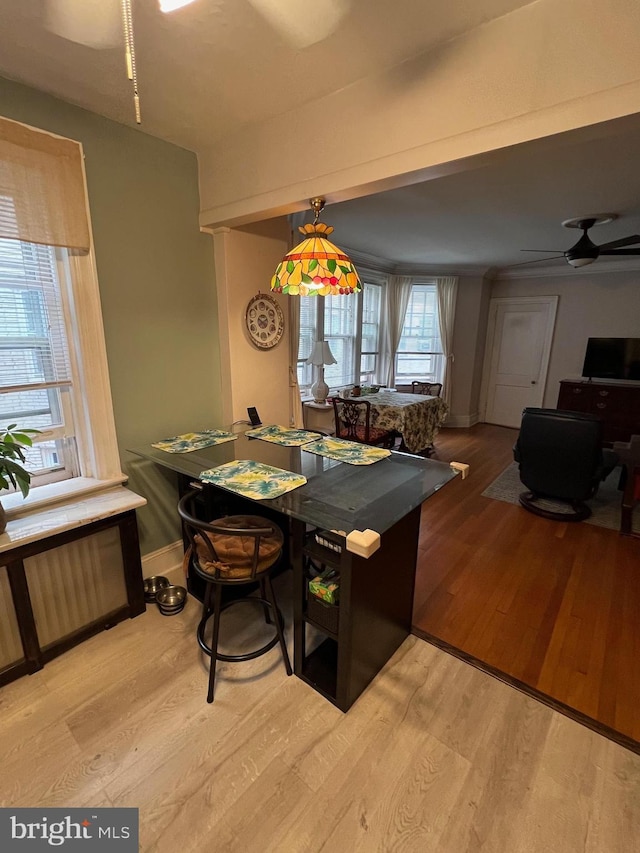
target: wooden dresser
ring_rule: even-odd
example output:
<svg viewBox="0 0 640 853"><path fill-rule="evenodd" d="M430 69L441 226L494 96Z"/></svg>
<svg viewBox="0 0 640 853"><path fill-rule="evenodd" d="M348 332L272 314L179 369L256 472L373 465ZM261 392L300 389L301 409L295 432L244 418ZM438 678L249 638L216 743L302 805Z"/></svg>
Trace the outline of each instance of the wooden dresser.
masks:
<svg viewBox="0 0 640 853"><path fill-rule="evenodd" d="M604 420L604 441L610 443L617 441L629 441L632 435L640 435L640 383L608 383L603 380L562 380L560 386L557 408L564 410L589 413L598 415Z"/></svg>

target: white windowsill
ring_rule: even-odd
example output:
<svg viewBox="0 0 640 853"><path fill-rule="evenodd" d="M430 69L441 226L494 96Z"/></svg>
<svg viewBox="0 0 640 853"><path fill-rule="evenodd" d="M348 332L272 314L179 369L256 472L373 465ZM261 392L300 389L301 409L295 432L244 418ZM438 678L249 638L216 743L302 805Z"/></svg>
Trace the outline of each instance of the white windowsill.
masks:
<svg viewBox="0 0 640 853"><path fill-rule="evenodd" d="M12 519L31 512L36 509L44 509L55 504L104 491L122 485L127 479L123 473L118 476L108 480L83 477L79 477L35 487L31 489L27 498L23 498L20 492L6 494L0 493L0 502L5 510L7 519Z"/></svg>
<svg viewBox="0 0 640 853"><path fill-rule="evenodd" d="M8 520L5 532L0 535L0 554L4 554L24 545L49 539L57 534L87 526L97 521L122 515L126 512L140 508L147 503L145 499L119 484L108 488L101 488L99 492L77 494L70 500L63 500L36 508Z"/></svg>

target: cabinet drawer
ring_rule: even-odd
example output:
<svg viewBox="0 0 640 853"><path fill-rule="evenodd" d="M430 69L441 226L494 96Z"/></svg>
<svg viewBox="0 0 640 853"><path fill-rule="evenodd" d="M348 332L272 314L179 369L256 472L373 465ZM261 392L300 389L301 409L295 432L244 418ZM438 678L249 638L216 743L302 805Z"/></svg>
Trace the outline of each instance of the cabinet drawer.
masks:
<svg viewBox="0 0 640 853"><path fill-rule="evenodd" d="M591 389L582 385L571 385L566 383L561 385L558 399L557 408L561 410L573 411L586 413L590 411L591 403Z"/></svg>
<svg viewBox="0 0 640 853"><path fill-rule="evenodd" d="M605 390L600 390L592 395L592 403L591 410L597 414L602 414L608 419L614 418L617 420L623 420L627 421L630 419L634 403L634 395L627 393L625 388L622 392L620 391L609 392Z"/></svg>

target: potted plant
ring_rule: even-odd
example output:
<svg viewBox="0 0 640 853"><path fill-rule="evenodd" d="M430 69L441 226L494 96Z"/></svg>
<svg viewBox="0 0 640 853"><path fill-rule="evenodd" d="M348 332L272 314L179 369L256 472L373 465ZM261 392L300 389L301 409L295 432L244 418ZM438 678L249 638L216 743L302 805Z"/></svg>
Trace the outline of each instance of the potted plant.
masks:
<svg viewBox="0 0 640 853"><path fill-rule="evenodd" d="M23 465L25 461L24 449L32 446L32 436L39 434L40 430L28 428L18 429L15 423L10 425L5 429L0 429L0 490L13 488L19 489L26 499L30 489L31 476ZM0 503L0 533L5 531L6 523L5 512Z"/></svg>

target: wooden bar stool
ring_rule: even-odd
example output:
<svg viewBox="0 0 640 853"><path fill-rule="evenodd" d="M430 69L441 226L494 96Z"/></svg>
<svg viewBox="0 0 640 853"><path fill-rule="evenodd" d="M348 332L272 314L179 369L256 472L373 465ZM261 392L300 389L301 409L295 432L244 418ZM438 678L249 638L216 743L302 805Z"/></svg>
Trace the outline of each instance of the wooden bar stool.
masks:
<svg viewBox="0 0 640 853"><path fill-rule="evenodd" d="M207 703L213 703L217 660L235 662L251 660L267 653L279 642L287 674L291 676L292 672L283 632L284 620L275 600L271 576L281 557L284 539L281 529L274 523L264 517L248 515L227 516L207 523L197 518L192 514L192 502L199 492L191 491L183 496L178 505L178 511L190 544L190 566L205 583L205 591L202 616L196 632L199 646L210 658ZM259 649L242 654L223 654L217 650L222 611L247 599L238 598L222 604L222 587L236 587L259 582L261 598L250 598L262 604L266 623L275 625L275 635ZM214 619L211 646L205 642L205 631L209 619Z"/></svg>

